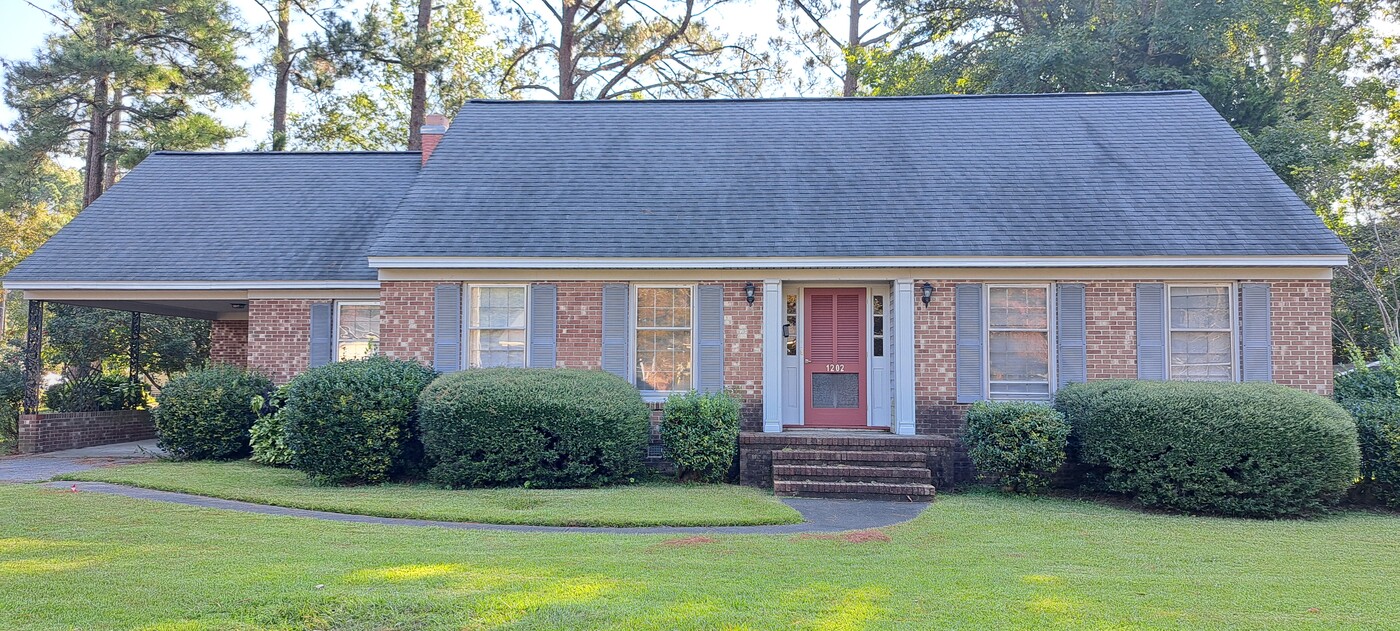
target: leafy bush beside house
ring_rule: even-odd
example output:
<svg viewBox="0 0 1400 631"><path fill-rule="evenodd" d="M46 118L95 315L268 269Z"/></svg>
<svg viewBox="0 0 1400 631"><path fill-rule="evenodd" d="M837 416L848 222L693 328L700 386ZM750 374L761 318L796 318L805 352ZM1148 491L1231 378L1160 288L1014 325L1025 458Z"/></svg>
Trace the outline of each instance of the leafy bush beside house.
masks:
<svg viewBox="0 0 1400 631"><path fill-rule="evenodd" d="M641 464L648 437L650 412L637 390L628 382L601 370L494 368L463 371L441 376L424 390L420 398L422 438L425 453L431 465L428 479L448 487L525 486L536 487L594 487L628 480Z"/></svg>
<svg viewBox="0 0 1400 631"><path fill-rule="evenodd" d="M286 405L276 414L283 417L286 445L291 452L291 465L318 480L333 483L379 483L418 461L416 428L418 395L435 377L434 371L416 362L375 356L364 359L338 362L311 369L294 378L286 387Z"/></svg>
<svg viewBox="0 0 1400 631"><path fill-rule="evenodd" d="M9 452L17 440L18 418L23 398L23 373L19 366L4 363L0 363L0 455Z"/></svg>
<svg viewBox="0 0 1400 631"><path fill-rule="evenodd" d="M216 365L176 376L162 388L157 398L158 404L154 416L160 446L174 457L184 459L232 459L247 455L249 448L249 431L258 416L248 405L251 396L271 390L271 382L267 377L234 366Z"/></svg>
<svg viewBox="0 0 1400 631"><path fill-rule="evenodd" d="M146 390L143 383L132 384L127 376L118 374L92 373L84 377L62 382L43 390L43 406L54 412L84 412L135 409L145 402Z"/></svg>
<svg viewBox="0 0 1400 631"><path fill-rule="evenodd" d="M1400 508L1400 398L1368 400L1350 407L1356 419L1361 457L1359 489L1363 495L1394 508Z"/></svg>
<svg viewBox="0 0 1400 631"><path fill-rule="evenodd" d="M1064 464L1070 428L1063 414L1044 404L1021 402L983 402L974 403L967 412L964 441L968 448L970 457L979 474L997 479L1005 490L1021 493L1039 493L1046 489L1054 472Z"/></svg>
<svg viewBox="0 0 1400 631"><path fill-rule="evenodd" d="M740 403L727 393L701 393L693 391L671 396L666 400L661 427L661 436L666 456L676 465L679 478L688 481L722 482L727 479L737 457L740 428Z"/></svg>
<svg viewBox="0 0 1400 631"><path fill-rule="evenodd" d="M1359 460L1355 423L1343 408L1326 398L1274 384L1246 383L1116 381L1066 386L1057 395L1056 406L1070 423L1074 457L1097 472L1107 490L1130 494L1143 504L1193 512L1259 517L1299 516L1318 512L1340 500L1357 476Z"/></svg>
<svg viewBox="0 0 1400 631"><path fill-rule="evenodd" d="M292 453L286 442L285 417L281 412L286 403L286 385L263 395L255 395L250 403L252 409L259 417L250 430L250 443L252 451L251 462L271 466L292 466Z"/></svg>

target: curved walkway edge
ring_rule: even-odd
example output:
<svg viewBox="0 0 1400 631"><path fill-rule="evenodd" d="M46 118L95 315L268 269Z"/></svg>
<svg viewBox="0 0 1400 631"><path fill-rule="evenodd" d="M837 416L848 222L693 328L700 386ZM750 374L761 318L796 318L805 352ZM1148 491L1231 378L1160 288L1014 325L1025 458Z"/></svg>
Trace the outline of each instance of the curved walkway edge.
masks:
<svg viewBox="0 0 1400 631"><path fill-rule="evenodd" d="M783 502L797 510L804 519L803 523L764 526L684 527L573 527L493 524L379 517L282 507L98 482L57 482L46 483L46 487L66 489L75 485L82 492L92 492L193 506L278 516L300 517L340 522L386 525L517 532L600 534L784 534L827 533L885 527L908 521L918 516L930 504L875 501L784 498Z"/></svg>

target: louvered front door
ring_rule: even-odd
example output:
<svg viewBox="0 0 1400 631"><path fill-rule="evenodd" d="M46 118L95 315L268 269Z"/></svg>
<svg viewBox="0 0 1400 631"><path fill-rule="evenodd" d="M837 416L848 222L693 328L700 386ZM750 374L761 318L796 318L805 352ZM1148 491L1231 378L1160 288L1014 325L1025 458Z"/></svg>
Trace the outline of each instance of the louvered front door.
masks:
<svg viewBox="0 0 1400 631"><path fill-rule="evenodd" d="M806 289L806 334L804 360L805 390L805 424L809 426L830 427L864 427L867 423L866 400L866 289L861 288Z"/></svg>

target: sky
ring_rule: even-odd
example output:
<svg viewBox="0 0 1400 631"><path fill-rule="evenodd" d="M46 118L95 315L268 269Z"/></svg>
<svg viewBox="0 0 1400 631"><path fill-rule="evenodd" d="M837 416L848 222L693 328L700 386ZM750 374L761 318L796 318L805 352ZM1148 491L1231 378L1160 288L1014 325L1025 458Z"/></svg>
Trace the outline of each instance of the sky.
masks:
<svg viewBox="0 0 1400 631"><path fill-rule="evenodd" d="M0 0L0 59L24 59L32 57L33 51L42 44L45 36L54 29L48 15L25 0ZM221 109L216 113L226 124L243 125L247 132L244 137L234 141L226 148L232 150L250 150L270 135L271 86L269 77L255 77L251 93L252 101L248 105ZM774 0L750 0L723 7L706 18L722 30L735 35L756 35L761 42L777 34L776 18L778 2ZM243 12L247 23L259 23L267 18L252 0L230 0L231 5ZM263 52L256 47L243 47L244 64L252 66ZM15 119L15 113L0 102L0 128L6 127ZM31 0L44 9L54 6L54 0ZM345 4L351 8L366 4L365 0L351 0ZM298 106L295 91L290 106L294 111ZM0 130L0 137L10 137L6 131ZM478 3L484 7L490 5L483 0ZM0 81L4 71L0 68Z"/></svg>

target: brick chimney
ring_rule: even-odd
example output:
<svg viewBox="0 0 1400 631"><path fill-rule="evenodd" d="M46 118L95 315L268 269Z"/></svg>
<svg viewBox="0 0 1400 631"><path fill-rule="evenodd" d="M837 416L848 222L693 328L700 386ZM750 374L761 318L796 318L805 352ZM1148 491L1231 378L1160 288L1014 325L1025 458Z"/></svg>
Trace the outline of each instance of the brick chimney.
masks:
<svg viewBox="0 0 1400 631"><path fill-rule="evenodd" d="M422 143L421 156L422 164L426 164L438 144L447 130L447 120L443 114L426 114L425 123L421 128Z"/></svg>

